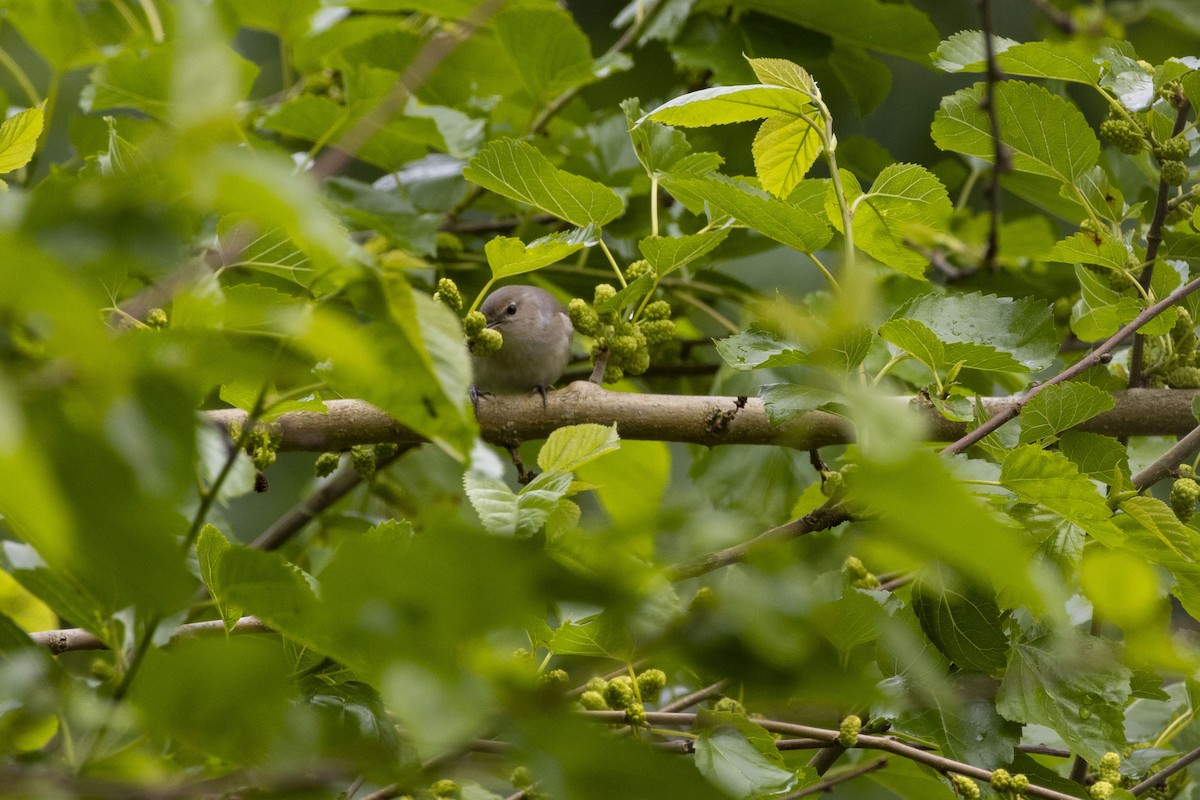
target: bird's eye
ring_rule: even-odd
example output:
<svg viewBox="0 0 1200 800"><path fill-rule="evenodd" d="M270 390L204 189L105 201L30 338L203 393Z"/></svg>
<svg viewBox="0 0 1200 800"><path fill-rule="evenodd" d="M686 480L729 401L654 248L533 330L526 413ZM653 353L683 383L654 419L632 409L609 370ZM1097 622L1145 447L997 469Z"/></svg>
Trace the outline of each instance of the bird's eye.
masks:
<svg viewBox="0 0 1200 800"><path fill-rule="evenodd" d="M512 316L516 314L517 310L517 303L511 303L507 306L506 311L507 315Z"/></svg>

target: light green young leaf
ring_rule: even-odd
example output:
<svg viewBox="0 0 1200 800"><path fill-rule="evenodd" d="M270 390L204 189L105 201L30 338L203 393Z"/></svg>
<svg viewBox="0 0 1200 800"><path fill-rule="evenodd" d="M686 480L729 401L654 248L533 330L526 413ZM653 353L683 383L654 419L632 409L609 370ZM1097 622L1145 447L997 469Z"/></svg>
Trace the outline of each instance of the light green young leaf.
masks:
<svg viewBox="0 0 1200 800"><path fill-rule="evenodd" d="M1042 369L1051 364L1059 351L1050 308L1043 302L1029 297L1020 300L975 294L948 296L925 294L912 299L893 315L893 319L911 319L922 323L944 344L947 364L965 361L965 366L975 369L1002 371L1034 371Z"/></svg>
<svg viewBox="0 0 1200 800"><path fill-rule="evenodd" d="M196 541L196 550L201 579L216 602L221 616L225 623L227 629L232 630L233 625L241 615L241 609L223 602L223 589L219 582L219 573L220 561L232 546L226 537L214 526L210 524L203 527Z"/></svg>
<svg viewBox="0 0 1200 800"><path fill-rule="evenodd" d="M639 250L660 277L665 276L687 264L709 253L721 244L728 237L729 229L724 227L701 233L672 237L653 236L642 239L638 244Z"/></svg>
<svg viewBox="0 0 1200 800"><path fill-rule="evenodd" d="M760 127L752 146L752 152L757 176L761 185L775 197L786 198L806 175L822 151L823 143L811 115L804 118L788 115L778 115L767 118Z"/></svg>
<svg viewBox="0 0 1200 800"><path fill-rule="evenodd" d="M1070 325L1073 332L1083 341L1095 341L1109 336L1120 327L1134 319L1143 308L1139 300L1111 289L1103 277L1099 276L1082 266L1077 266L1075 272L1081 288L1081 297L1072 310Z"/></svg>
<svg viewBox="0 0 1200 800"><path fill-rule="evenodd" d="M803 92L813 98L820 98L820 92L815 82L807 70L792 61L776 58L748 58L748 62L761 84L788 87Z"/></svg>
<svg viewBox="0 0 1200 800"><path fill-rule="evenodd" d="M538 453L537 460L539 468L546 472L554 471L573 472L581 466L620 448L620 439L617 433L616 425L610 426L595 424L581 424L558 428L552 432Z"/></svg>
<svg viewBox="0 0 1200 800"><path fill-rule="evenodd" d="M1129 254L1125 245L1120 240L1108 235L1096 235L1084 232L1080 232L1056 243L1047 255L1046 260L1067 263L1082 263L1095 265L1115 270L1124 270Z"/></svg>
<svg viewBox="0 0 1200 800"><path fill-rule="evenodd" d="M498 279L534 271L559 261L583 248L586 243L583 229L572 232L563 232L551 234L526 245L520 239L502 236L494 237L485 244L485 254L494 279Z"/></svg>
<svg viewBox="0 0 1200 800"><path fill-rule="evenodd" d="M556 168L533 146L518 140L503 138L492 141L472 159L463 172L464 177L491 191L538 208L583 228L589 225L602 226L619 216L623 210L622 200L606 186L586 178Z"/></svg>
<svg viewBox="0 0 1200 800"><path fill-rule="evenodd" d="M25 166L32 158L43 129L44 123L42 105L22 111L0 123L0 174L11 172Z"/></svg>
<svg viewBox="0 0 1200 800"><path fill-rule="evenodd" d="M809 212L778 199L766 196L749 186L724 176L715 174L700 178L682 178L669 173L663 180L663 186L673 194L677 189L699 198L719 211L732 217L741 223L776 241L802 252L811 253L827 244L832 235L828 223Z"/></svg>
<svg viewBox="0 0 1200 800"><path fill-rule="evenodd" d="M621 442L620 449L599 460L584 465L575 472L579 479L595 486L594 494L609 517L617 525L632 530L647 530L647 520L654 520L661 510L661 502L671 478L671 454L667 443L659 441L638 441L626 440ZM653 537L644 537L646 552L637 555L653 558ZM637 545L632 543L631 548L636 551Z"/></svg>
<svg viewBox="0 0 1200 800"><path fill-rule="evenodd" d="M1099 143L1091 127L1075 105L1039 86L1017 81L1005 81L995 85L995 107L1003 142L1011 150L1013 169L1054 178L1066 184L1095 166L1099 153ZM994 159L995 144L992 138L990 122L981 104L986 84L980 83L943 99L932 126L933 139L940 148L978 157L990 162Z"/></svg>
<svg viewBox="0 0 1200 800"><path fill-rule="evenodd" d="M1061 454L1047 451L1032 445L1023 445L1011 451L1002 465L1000 483L1027 501L1037 504L1075 524L1102 541L1112 541L1120 536L1111 521L1112 513L1090 479L1080 473L1078 467Z"/></svg>
<svg viewBox="0 0 1200 800"><path fill-rule="evenodd" d="M1113 92L1124 107L1131 112L1137 112L1149 109L1155 98L1155 90L1152 72L1146 70L1139 62L1132 46L1125 42L1108 40L1094 58L1106 68L1100 84Z"/></svg>
<svg viewBox="0 0 1200 800"><path fill-rule="evenodd" d="M953 210L946 190L939 179L923 167L912 164L891 164L876 177L870 191L863 193L856 178L846 170L841 171L846 201L852 205L854 239L857 246L883 263L913 278L922 279L929 261L904 243L910 238L910 231L944 231ZM825 202L826 214L838 230L843 230L842 217L833 186L829 184Z"/></svg>
<svg viewBox="0 0 1200 800"><path fill-rule="evenodd" d="M1048 41L1021 43L1011 39L993 35L993 46L998 66L1006 75L1060 80L1098 86L1102 71L1085 46L1075 42L1062 42ZM935 55L935 66L947 72L983 72L986 68L986 57L982 33L978 31L960 31L941 43Z"/></svg>
<svg viewBox="0 0 1200 800"><path fill-rule="evenodd" d="M1115 401L1110 393L1089 384L1076 382L1065 382L1045 387L1022 409L1020 443L1025 444L1062 432L1114 407Z"/></svg>
<svg viewBox="0 0 1200 800"><path fill-rule="evenodd" d="M892 346L888 348L895 355L902 351L906 352L929 368L932 372L937 373L946 366L945 348L934 333L922 322L911 319L893 319L879 327L879 335Z"/></svg>
<svg viewBox="0 0 1200 800"><path fill-rule="evenodd" d="M644 115L637 124L652 121L684 127L702 127L756 120L781 115L791 117L810 116L814 113L808 94L786 86L749 85L712 87L683 95L673 99Z"/></svg>
<svg viewBox="0 0 1200 800"><path fill-rule="evenodd" d="M506 536L529 536L540 530L561 499L570 487L573 477L569 472L544 472L515 494L502 480L469 471L463 479L468 498L478 514L485 529L490 533Z"/></svg>

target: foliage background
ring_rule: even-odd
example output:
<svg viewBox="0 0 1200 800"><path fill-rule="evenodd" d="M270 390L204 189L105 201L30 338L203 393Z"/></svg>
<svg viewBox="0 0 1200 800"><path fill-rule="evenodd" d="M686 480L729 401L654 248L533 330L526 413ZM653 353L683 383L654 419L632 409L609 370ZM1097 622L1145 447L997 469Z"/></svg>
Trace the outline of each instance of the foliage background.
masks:
<svg viewBox="0 0 1200 800"><path fill-rule="evenodd" d="M268 2L0 0L0 101L46 123L0 140L0 155L29 146L0 200L0 793L26 797L316 796L795 797L827 787L851 798L951 798L950 772L985 781L995 768L1026 774L1041 797L1082 797L1098 780L1143 795L1141 780L1193 750L1197 529L1163 503L1192 452L1163 454L1195 425L1190 384L1170 370L1195 366L1195 332L1175 308L1143 330L1149 388L1123 392L1133 363L1128 349L1031 403L1020 420L959 455L934 456L922 419L974 426L968 397L1012 398L1074 363L1136 314L1191 281L1196 217L1176 214L1157 260L1145 250L1165 219L1155 213L1160 161L1097 147L1097 185L1125 201L1086 209L1060 199L1081 177L1037 182L1022 165L1005 177L999 260L987 266L989 155L932 126L940 104L981 76L931 67L940 40L981 27L977 3L771 0L553 3L450 0L272 0ZM624 437L621 394L485 399L477 422L459 319L431 299L439 278L454 278L469 303L495 274L514 269L484 248L498 235L570 252L522 278L584 301L642 255L647 236L686 242L715 230L721 245L655 284L672 308L679 341L619 393L664 393L676 419L636 440ZM759 83L761 58L789 59L813 74L833 122L839 164L864 190L890 167L900 196L846 248L826 160L782 197L722 186L709 169L673 173L681 149L720 154L724 176L757 176L754 124L722 125L700 104L675 132L646 120L653 153L639 162L621 102L636 96L643 112L703 87ZM1132 75L1130 48L1194 104L1200 15L1184 0L995 3L993 31ZM463 179L463 165L519 139L558 169L614 189L622 210L565 245L532 242L585 225ZM1067 81L1046 69L1015 118L1046 134L1052 168L1079 154L1046 123L1054 109L1091 137L1128 86ZM522 490L501 455L505 424L545 419L588 402L588 422L520 450L544 475ZM250 422L287 421L341 399L367 400L404 428L350 418L348 440L325 427L273 437ZM608 711L578 709L589 677L655 670L633 703L609 688ZM813 262L765 233L771 212L812 225L810 252L844 287L832 291ZM1169 139L1175 106L1121 111ZM749 443L707 448L681 431L687 421ZM331 479L312 477L320 452L358 445ZM847 752L831 743L850 714L869 725ZM761 199L757 212L722 211L726 190ZM820 418L833 431L810 454L803 427ZM1078 240L1085 215L1102 224L1090 251ZM1107 752L1119 753L1124 779L1100 769ZM1163 792L1191 797L1186 769ZM1190 167L1195 113L1182 109ZM721 405L683 405L690 396L729 398ZM1126 276L1110 285L1085 263ZM754 413L764 434L737 427Z"/></svg>

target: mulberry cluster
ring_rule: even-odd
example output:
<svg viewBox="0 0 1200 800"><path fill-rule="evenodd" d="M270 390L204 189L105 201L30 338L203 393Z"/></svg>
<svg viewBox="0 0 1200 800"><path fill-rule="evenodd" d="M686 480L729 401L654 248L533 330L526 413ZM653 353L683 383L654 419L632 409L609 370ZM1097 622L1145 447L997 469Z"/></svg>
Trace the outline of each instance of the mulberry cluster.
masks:
<svg viewBox="0 0 1200 800"><path fill-rule="evenodd" d="M1174 482L1170 494L1170 504L1177 518L1182 522L1186 523L1194 513L1197 501L1200 500L1200 485L1193 477L1181 477Z"/></svg>
<svg viewBox="0 0 1200 800"><path fill-rule="evenodd" d="M860 559L854 556L848 556L843 563L842 571L848 577L852 587L866 589L877 589L880 585L879 578L868 571Z"/></svg>
<svg viewBox="0 0 1200 800"><path fill-rule="evenodd" d="M472 355L479 356L492 355L501 349L503 342L503 335L498 331L487 327L486 317L480 311L472 311L463 317L463 327L468 348ZM456 313L461 313L465 305L459 289L453 279L443 278L438 281L437 289L432 298Z"/></svg>
<svg viewBox="0 0 1200 800"><path fill-rule="evenodd" d="M1190 170L1184 162L1179 160L1167 160L1162 162L1161 167L1161 180L1169 186L1179 186L1185 183L1190 177Z"/></svg>
<svg viewBox="0 0 1200 800"><path fill-rule="evenodd" d="M1154 149L1154 155L1162 161L1184 161L1190 154L1190 144L1184 136L1181 135L1170 138Z"/></svg>
<svg viewBox="0 0 1200 800"><path fill-rule="evenodd" d="M606 680L597 676L588 681L579 699L583 708L587 710L624 710L630 723L636 725L646 725L645 699L655 700L666 684L666 675L661 669L647 669L632 678L626 674Z"/></svg>
<svg viewBox="0 0 1200 800"><path fill-rule="evenodd" d="M981 796L981 791L978 785L971 779L963 775L957 774L950 774L951 783L957 795L967 800L980 800Z"/></svg>
<svg viewBox="0 0 1200 800"><path fill-rule="evenodd" d="M1107 119L1100 126L1100 134L1122 152L1131 155L1136 155L1144 149L1146 143L1144 135L1139 126L1129 121L1120 119Z"/></svg>
<svg viewBox="0 0 1200 800"><path fill-rule="evenodd" d="M597 310L616 295L616 289L608 283L596 286L592 305L577 297L568 304L568 313L577 332L594 339L591 350L593 358L602 351L607 351L609 355L604 377L606 383L617 382L627 374L640 375L647 370L654 355L675 338L675 323L670 319L671 309L668 302L661 300L650 303L644 308L640 319L635 322L623 318L618 310ZM635 271L631 265L630 274Z"/></svg>

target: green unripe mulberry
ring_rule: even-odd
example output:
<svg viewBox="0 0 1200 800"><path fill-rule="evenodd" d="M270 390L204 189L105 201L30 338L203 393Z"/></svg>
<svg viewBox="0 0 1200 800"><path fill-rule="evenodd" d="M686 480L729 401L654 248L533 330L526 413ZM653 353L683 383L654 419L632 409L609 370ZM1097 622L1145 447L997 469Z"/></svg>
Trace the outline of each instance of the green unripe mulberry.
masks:
<svg viewBox="0 0 1200 800"><path fill-rule="evenodd" d="M630 723L637 726L643 727L647 725L648 721L647 715L643 704L638 702L632 702L626 710L626 715Z"/></svg>
<svg viewBox="0 0 1200 800"><path fill-rule="evenodd" d="M1098 780L1088 788L1089 796L1094 800L1108 800L1114 792L1114 788L1112 784L1107 781L1102 780Z"/></svg>
<svg viewBox="0 0 1200 800"><path fill-rule="evenodd" d="M604 693L604 698L611 708L618 709L628 709L636 700L634 692L632 679L627 676L619 676L609 681Z"/></svg>
<svg viewBox="0 0 1200 800"><path fill-rule="evenodd" d="M603 283L595 286L593 304L597 306L608 300L611 300L617 293L615 288L611 284Z"/></svg>
<svg viewBox="0 0 1200 800"><path fill-rule="evenodd" d="M666 675L662 670L656 669L651 669L644 671L637 676L637 681L638 687L643 699L656 697L662 691L666 684Z"/></svg>
<svg viewBox="0 0 1200 800"><path fill-rule="evenodd" d="M854 747L857 743L858 736L862 726L862 720L856 715L849 715L842 720L839 729L838 743L847 748Z"/></svg>
<svg viewBox="0 0 1200 800"><path fill-rule="evenodd" d="M361 446L356 446L351 449L351 464L356 473L364 480L369 480L375 475L376 463L373 451L367 447Z"/></svg>
<svg viewBox="0 0 1200 800"><path fill-rule="evenodd" d="M661 345L671 341L675 337L676 331L675 323L669 319L659 319L641 321L638 326L642 333L647 344L652 347Z"/></svg>
<svg viewBox="0 0 1200 800"><path fill-rule="evenodd" d="M463 300L458 288L454 281L448 278L443 278L438 281L438 288L434 295L434 300L442 303L455 312L461 312L463 305Z"/></svg>
<svg viewBox="0 0 1200 800"><path fill-rule="evenodd" d="M639 260L631 263L625 272L627 280L631 282L644 275L652 272L653 270L648 261L644 260Z"/></svg>
<svg viewBox="0 0 1200 800"><path fill-rule="evenodd" d="M1187 522L1194 513L1196 503L1200 496L1200 485L1194 478L1186 477L1175 480L1170 493L1170 504L1177 518L1182 522Z"/></svg>
<svg viewBox="0 0 1200 800"><path fill-rule="evenodd" d="M976 783L971 779L963 775L953 773L950 777L951 782L957 794L966 800L980 800L981 796L981 791Z"/></svg>
<svg viewBox="0 0 1200 800"><path fill-rule="evenodd" d="M1165 141L1155 150L1155 154L1160 160L1165 161L1171 160L1182 161L1186 159L1190 154L1190 145L1185 137L1181 136L1175 136Z"/></svg>
<svg viewBox="0 0 1200 800"><path fill-rule="evenodd" d="M527 788L533 784L532 774L527 766L518 766L511 771L509 778L509 782L515 787L523 789Z"/></svg>
<svg viewBox="0 0 1200 800"><path fill-rule="evenodd" d="M1012 786L1012 775L1006 770L1001 768L993 771L991 775L990 782L991 787L998 791L1006 791Z"/></svg>
<svg viewBox="0 0 1200 800"><path fill-rule="evenodd" d="M1200 367L1194 366L1177 366L1169 371L1165 376L1168 384L1173 388L1185 389L1200 388Z"/></svg>
<svg viewBox="0 0 1200 800"><path fill-rule="evenodd" d="M713 710L719 713L724 713L735 714L745 716L746 712L744 705L735 699L728 697L722 697L714 703Z"/></svg>
<svg viewBox="0 0 1200 800"><path fill-rule="evenodd" d="M1113 144L1117 149L1126 154L1135 155L1143 150L1145 146L1145 138L1140 128L1134 123L1119 119L1110 119L1103 122L1100 127L1100 132L1102 136Z"/></svg>
<svg viewBox="0 0 1200 800"><path fill-rule="evenodd" d="M1107 752L1102 758L1098 767L1098 778L1115 786L1119 785L1121 780L1120 771L1121 756L1115 752Z"/></svg>
<svg viewBox="0 0 1200 800"><path fill-rule="evenodd" d="M576 331L585 336L595 336L600 329L600 321L597 312L585 301L580 298L573 298L568 305L568 315Z"/></svg>
<svg viewBox="0 0 1200 800"><path fill-rule="evenodd" d="M1161 180L1169 186L1179 186L1185 183L1190 177L1190 170L1184 162L1177 160L1163 161L1161 167Z"/></svg>
<svg viewBox="0 0 1200 800"><path fill-rule="evenodd" d="M480 311L474 311L465 316L463 323L464 331L468 337L476 337L486 328L487 322L486 318Z"/></svg>
<svg viewBox="0 0 1200 800"><path fill-rule="evenodd" d="M580 697L580 702L584 709L593 711L608 710L609 706L604 697L604 695L597 691L584 691Z"/></svg>
<svg viewBox="0 0 1200 800"><path fill-rule="evenodd" d="M437 781L432 785L430 790L434 797L439 798L455 798L460 796L460 788L455 781L448 779L442 779Z"/></svg>
<svg viewBox="0 0 1200 800"><path fill-rule="evenodd" d="M670 319L671 315L671 308L669 303L664 300L658 300L647 305L642 314L643 319L651 321L664 320Z"/></svg>
<svg viewBox="0 0 1200 800"><path fill-rule="evenodd" d="M168 317L165 311L161 308L153 308L147 314L146 319L146 323L149 327L157 329L165 327L168 323Z"/></svg>
<svg viewBox="0 0 1200 800"><path fill-rule="evenodd" d="M469 348L472 355L481 356L486 356L491 355L499 351L503 344L503 336L499 331L489 328L484 328L474 338L469 341Z"/></svg>
<svg viewBox="0 0 1200 800"><path fill-rule="evenodd" d="M321 453L314 465L314 471L317 477L326 477L331 474L338 468L340 461L340 453L332 452Z"/></svg>

